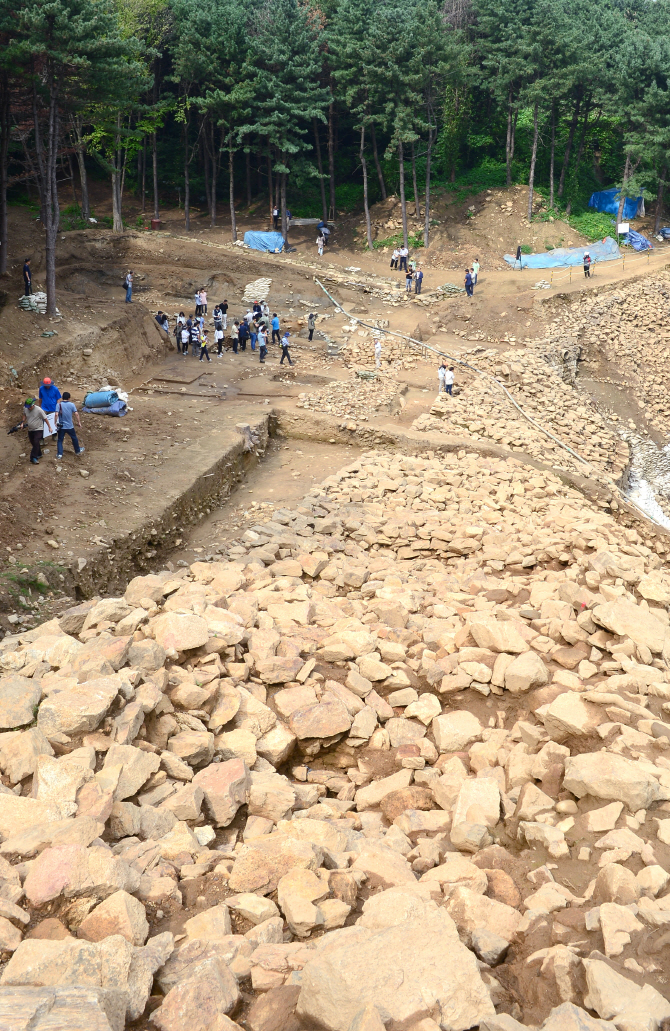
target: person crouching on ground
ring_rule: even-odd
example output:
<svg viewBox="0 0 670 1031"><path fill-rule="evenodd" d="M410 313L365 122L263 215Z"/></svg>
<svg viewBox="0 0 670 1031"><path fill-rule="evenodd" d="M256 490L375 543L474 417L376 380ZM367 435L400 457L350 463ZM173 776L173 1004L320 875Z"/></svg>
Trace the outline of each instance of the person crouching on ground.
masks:
<svg viewBox="0 0 670 1031"><path fill-rule="evenodd" d="M29 398L25 401L23 418L20 428L27 427L29 439L31 444L30 462L37 465L42 456L41 445L44 424L47 422L47 417L43 410L36 403L36 398Z"/></svg>
<svg viewBox="0 0 670 1031"><path fill-rule="evenodd" d="M59 402L57 411L58 417L57 459L63 459L63 445L64 437L66 433L70 436L76 456L80 455L86 450L79 443L74 427L74 419L76 416L77 424L82 429L80 418L75 404L71 401L71 397L70 393L66 391Z"/></svg>

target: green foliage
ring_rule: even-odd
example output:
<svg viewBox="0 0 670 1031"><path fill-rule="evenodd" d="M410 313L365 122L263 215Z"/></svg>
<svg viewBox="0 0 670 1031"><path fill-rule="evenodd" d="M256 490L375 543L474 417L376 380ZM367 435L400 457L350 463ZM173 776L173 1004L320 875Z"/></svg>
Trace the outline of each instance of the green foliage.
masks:
<svg viewBox="0 0 670 1031"><path fill-rule="evenodd" d="M614 215L588 210L581 213L569 216L565 219L571 227L592 241L602 239L607 236L616 236L616 228Z"/></svg>
<svg viewBox="0 0 670 1031"><path fill-rule="evenodd" d="M525 245L521 245L520 249L522 254L532 254L533 250L532 246L524 244Z"/></svg>
<svg viewBox="0 0 670 1031"><path fill-rule="evenodd" d="M373 249L379 249L386 247L400 247L403 242L403 238L402 233L398 233L383 240L378 240L373 242ZM408 234L408 246L413 249L417 249L424 246L423 237L420 233L412 234Z"/></svg>

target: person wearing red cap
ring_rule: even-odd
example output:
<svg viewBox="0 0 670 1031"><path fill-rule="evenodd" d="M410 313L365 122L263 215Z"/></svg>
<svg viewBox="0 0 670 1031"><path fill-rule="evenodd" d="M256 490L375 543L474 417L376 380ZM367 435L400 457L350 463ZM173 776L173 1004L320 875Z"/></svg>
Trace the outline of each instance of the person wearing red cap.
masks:
<svg viewBox="0 0 670 1031"><path fill-rule="evenodd" d="M39 388L39 397L41 409L47 417L44 426L44 437L55 435L57 431L56 422L56 413L58 401L61 399L61 393L58 388L49 377L45 377L42 382Z"/></svg>

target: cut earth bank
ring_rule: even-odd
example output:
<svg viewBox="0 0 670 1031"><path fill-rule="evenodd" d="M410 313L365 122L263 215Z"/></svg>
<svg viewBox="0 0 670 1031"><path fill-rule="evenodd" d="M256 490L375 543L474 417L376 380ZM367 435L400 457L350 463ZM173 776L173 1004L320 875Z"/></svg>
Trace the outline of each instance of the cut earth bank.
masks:
<svg viewBox="0 0 670 1031"><path fill-rule="evenodd" d="M549 1029L658 1031L670 1017L668 935L670 904L670 580L665 565L669 536L628 507L615 486L626 464L614 424L569 381L577 366L565 335L597 348L609 296L571 307L559 299L538 342L463 345L471 365L496 372L525 408L536 404L561 440L585 455L585 466L509 412L496 428L494 398L467 372L453 409L426 411L424 371L415 356L393 355L384 373L404 381L403 403L370 421L368 386L354 383L335 401L332 384L271 401L279 432L368 448L291 504L266 506L220 534L207 529L207 560L150 572L0 642L0 948L0 1015L8 1028L180 1029L438 1031ZM250 430L228 434L240 466L263 445L270 419L230 396ZM624 320L640 289L621 288L616 310ZM665 279L649 285L662 298Z"/></svg>

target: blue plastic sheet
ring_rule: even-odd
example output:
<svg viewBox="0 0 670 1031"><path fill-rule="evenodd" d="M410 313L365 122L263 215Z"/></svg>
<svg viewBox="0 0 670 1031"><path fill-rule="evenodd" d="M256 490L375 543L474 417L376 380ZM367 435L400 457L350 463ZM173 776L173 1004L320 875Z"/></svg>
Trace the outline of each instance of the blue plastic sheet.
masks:
<svg viewBox="0 0 670 1031"><path fill-rule="evenodd" d="M621 238L622 242L631 246L637 251L641 251L654 248L652 242L642 234L635 231L631 230Z"/></svg>
<svg viewBox="0 0 670 1031"><path fill-rule="evenodd" d="M105 391L88 392L84 399L84 404L88 409L106 408L118 400L118 394L114 391L109 390Z"/></svg>
<svg viewBox="0 0 670 1031"><path fill-rule="evenodd" d="M244 235L244 243L252 249L269 252L281 252L284 246L284 240L280 232L270 232L248 231Z"/></svg>
<svg viewBox="0 0 670 1031"><path fill-rule="evenodd" d="M617 215L620 199L619 191L616 187L605 191L594 192L589 199L588 206L600 212L609 213ZM644 205L643 196L635 198L625 198L622 216L623 221L644 215Z"/></svg>
<svg viewBox="0 0 670 1031"><path fill-rule="evenodd" d="M557 248L545 253L522 255L519 263L513 255L504 255L504 261L516 268L529 268L534 269L555 268L582 265L585 252L590 254L592 264L605 261L614 260L622 256L615 240L608 236L604 241L577 248Z"/></svg>
<svg viewBox="0 0 670 1031"><path fill-rule="evenodd" d="M661 235L665 240L670 239L670 227L664 227L659 230L659 235Z"/></svg>
<svg viewBox="0 0 670 1031"><path fill-rule="evenodd" d="M127 414L126 407L126 402L118 399L109 405L104 407L98 407L92 408L85 405L82 406L82 412L89 414L103 415L117 417L122 417Z"/></svg>

